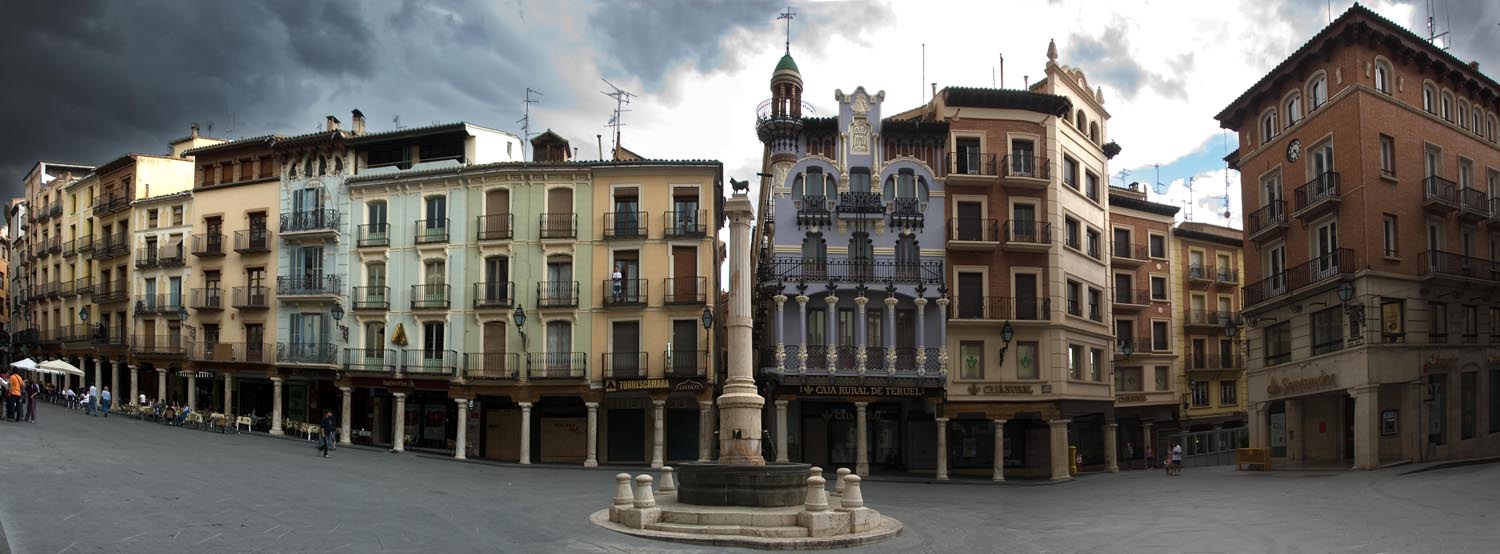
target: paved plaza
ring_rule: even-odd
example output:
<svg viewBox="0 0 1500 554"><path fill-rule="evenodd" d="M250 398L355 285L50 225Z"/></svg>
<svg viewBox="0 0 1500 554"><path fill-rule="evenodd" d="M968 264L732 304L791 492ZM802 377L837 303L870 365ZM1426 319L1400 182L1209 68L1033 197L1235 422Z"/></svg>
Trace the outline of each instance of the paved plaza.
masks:
<svg viewBox="0 0 1500 554"><path fill-rule="evenodd" d="M0 424L0 459L5 469L0 519L11 553L169 552L717 552L725 549L653 542L609 532L586 522L588 514L608 505L616 470L464 463L432 456L345 447L323 460L311 442L191 431L121 418L91 418L50 405L42 407L38 425ZM1407 474L1411 467L1365 472L1315 472L1237 473L1224 468L1192 470L1175 479L1156 471L1084 476L1073 482L1047 486L996 486L980 483L931 484L873 479L864 487L867 503L907 524L902 536L855 552L1036 552L1084 553L1243 552L1292 553L1359 552L1493 552L1500 537L1500 463Z"/></svg>

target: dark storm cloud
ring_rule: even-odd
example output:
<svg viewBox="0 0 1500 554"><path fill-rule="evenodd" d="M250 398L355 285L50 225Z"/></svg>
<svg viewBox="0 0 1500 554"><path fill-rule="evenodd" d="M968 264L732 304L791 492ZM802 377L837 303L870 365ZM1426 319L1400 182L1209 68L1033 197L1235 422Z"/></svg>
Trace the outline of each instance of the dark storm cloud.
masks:
<svg viewBox="0 0 1500 554"><path fill-rule="evenodd" d="M1148 71L1129 54L1129 40L1126 29L1121 23L1106 28L1101 35L1096 36L1074 33L1067 40L1067 55L1062 58L1074 65L1089 68L1087 74L1092 82L1108 85L1127 99L1132 99L1142 90L1149 87L1162 96L1186 99L1185 83L1182 76L1193 66L1193 56L1188 54L1174 58L1169 64L1177 75L1167 76Z"/></svg>
<svg viewBox="0 0 1500 554"><path fill-rule="evenodd" d="M1476 61L1480 62L1480 71L1495 80L1500 81L1500 4L1492 1L1451 1L1434 4L1434 22L1437 34L1447 30L1451 41L1449 52L1465 62ZM1412 19L1407 22L1396 22L1403 24L1420 36L1427 37L1427 2L1412 2ZM1444 39L1438 39L1440 45Z"/></svg>
<svg viewBox="0 0 1500 554"><path fill-rule="evenodd" d="M599 31L605 63L638 78L648 87L658 86L669 70L684 61L701 72L736 70L742 62L737 55L743 36L736 33L745 30L756 42L782 44L785 40L784 22L775 17L787 8L783 0L631 0L606 3L589 16L590 27ZM869 2L829 2L796 6L797 15L791 26L792 51L820 52L833 36L840 35L857 42L862 40L860 33L889 23L894 17L888 5Z"/></svg>

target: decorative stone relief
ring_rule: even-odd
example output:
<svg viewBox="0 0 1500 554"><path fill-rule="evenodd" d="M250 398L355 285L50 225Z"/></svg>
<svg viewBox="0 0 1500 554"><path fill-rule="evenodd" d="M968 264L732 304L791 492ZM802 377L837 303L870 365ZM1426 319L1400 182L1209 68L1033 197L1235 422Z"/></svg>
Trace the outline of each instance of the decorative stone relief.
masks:
<svg viewBox="0 0 1500 554"><path fill-rule="evenodd" d="M852 154L868 155L870 152L871 128L870 124L867 119L860 118L854 120L851 124L849 129L850 139L850 150Z"/></svg>

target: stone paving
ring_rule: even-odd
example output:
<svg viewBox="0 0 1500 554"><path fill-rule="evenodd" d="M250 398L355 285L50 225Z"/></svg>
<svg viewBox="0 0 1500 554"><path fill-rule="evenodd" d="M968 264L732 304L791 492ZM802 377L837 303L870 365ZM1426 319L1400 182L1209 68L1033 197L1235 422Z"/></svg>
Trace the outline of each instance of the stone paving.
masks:
<svg viewBox="0 0 1500 554"><path fill-rule="evenodd" d="M120 418L90 418L52 406L43 406L36 425L0 423L0 464L4 467L0 522L12 553L172 552L205 553L278 552L721 552L727 549L649 541L615 533L588 523L589 514L609 505L616 468L597 469L465 463L412 453L398 455L363 448L344 448L323 460L310 442L197 432ZM1161 553L1165 552L1298 553L1353 552L1494 552L1500 542L1500 463L1408 474L1400 467L1371 472L1311 472L1237 473L1224 468L1190 470L1172 479L1157 471L1094 476L1053 486L1005 486L866 481L867 504L906 523L901 536L851 552Z"/></svg>

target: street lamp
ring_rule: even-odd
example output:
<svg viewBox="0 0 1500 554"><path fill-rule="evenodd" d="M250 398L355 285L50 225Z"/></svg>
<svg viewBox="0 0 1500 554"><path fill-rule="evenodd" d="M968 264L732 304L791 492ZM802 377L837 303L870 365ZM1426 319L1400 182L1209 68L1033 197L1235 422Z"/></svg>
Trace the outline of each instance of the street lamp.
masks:
<svg viewBox="0 0 1500 554"><path fill-rule="evenodd" d="M710 330L715 319L710 307L705 307L701 317L702 324L705 330Z"/></svg>
<svg viewBox="0 0 1500 554"><path fill-rule="evenodd" d="M522 306L517 305L512 315L513 322L523 343L523 353L527 350L526 341L527 343L527 336L525 332L525 324L527 317Z"/></svg>
<svg viewBox="0 0 1500 554"><path fill-rule="evenodd" d="M1010 322L1006 321L1003 326L1000 333L1003 343L999 351L999 366L1003 367L1005 356L1014 337L1014 330Z"/></svg>
<svg viewBox="0 0 1500 554"><path fill-rule="evenodd" d="M1128 360L1133 354L1134 350L1132 342L1130 338L1122 338L1118 340L1120 350Z"/></svg>
<svg viewBox="0 0 1500 554"><path fill-rule="evenodd" d="M343 319L345 312L340 303L335 303L334 307L331 310L330 314L333 318L341 332L342 339L346 344L348 341L348 327L339 323Z"/></svg>
<svg viewBox="0 0 1500 554"><path fill-rule="evenodd" d="M1337 295L1344 306L1349 318L1350 332L1350 338L1358 338L1361 334L1360 326L1364 318L1364 306L1361 304L1350 304L1355 295L1355 287L1352 282L1347 280L1340 283L1337 288Z"/></svg>

